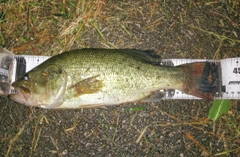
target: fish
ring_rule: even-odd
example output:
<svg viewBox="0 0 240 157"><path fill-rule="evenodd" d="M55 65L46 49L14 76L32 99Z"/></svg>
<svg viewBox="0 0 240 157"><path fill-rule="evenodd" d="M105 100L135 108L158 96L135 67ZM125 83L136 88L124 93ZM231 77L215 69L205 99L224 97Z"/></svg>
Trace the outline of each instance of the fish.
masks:
<svg viewBox="0 0 240 157"><path fill-rule="evenodd" d="M12 83L12 85L16 92L7 96L14 101L28 106L55 109L65 109L84 108L105 107L111 105L125 104L135 102L156 102L162 99L164 95L160 90L163 89L176 89L188 94L196 96L203 99L213 99L215 88L213 74L207 62L200 62L185 64L173 67L161 65L161 57L151 51L146 51L127 49L108 49L86 48L84 49L76 49L61 53L50 58L25 74L19 79Z"/></svg>

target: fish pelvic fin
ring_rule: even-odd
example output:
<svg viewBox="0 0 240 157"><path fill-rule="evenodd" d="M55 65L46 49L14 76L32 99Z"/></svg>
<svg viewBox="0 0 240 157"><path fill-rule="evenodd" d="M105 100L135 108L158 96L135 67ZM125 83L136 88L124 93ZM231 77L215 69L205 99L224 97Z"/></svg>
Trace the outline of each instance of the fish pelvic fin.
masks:
<svg viewBox="0 0 240 157"><path fill-rule="evenodd" d="M200 98L205 99L212 99L214 98L214 94L216 90L217 85L216 84L218 76L218 67L214 63L206 62L198 62L196 63L192 63L181 65L183 72L185 76L185 80L183 82L183 87L182 91L187 94L193 95Z"/></svg>
<svg viewBox="0 0 240 157"><path fill-rule="evenodd" d="M158 102L159 101L164 97L165 93L164 92L156 91L157 92L153 92L148 96L138 101L141 102Z"/></svg>

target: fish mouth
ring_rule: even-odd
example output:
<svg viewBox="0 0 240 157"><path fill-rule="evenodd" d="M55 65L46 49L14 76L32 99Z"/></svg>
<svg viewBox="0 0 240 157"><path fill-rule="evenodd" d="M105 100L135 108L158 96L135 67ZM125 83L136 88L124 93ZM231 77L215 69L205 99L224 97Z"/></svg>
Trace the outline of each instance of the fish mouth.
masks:
<svg viewBox="0 0 240 157"><path fill-rule="evenodd" d="M21 86L22 87L16 88L14 89L18 92L8 95L8 99L9 98L14 101L22 104L28 105L28 101L31 96L31 94L30 90L25 87Z"/></svg>
<svg viewBox="0 0 240 157"><path fill-rule="evenodd" d="M19 91L18 93L16 93L8 95L8 99L9 98L14 101L22 104L25 104L26 100Z"/></svg>

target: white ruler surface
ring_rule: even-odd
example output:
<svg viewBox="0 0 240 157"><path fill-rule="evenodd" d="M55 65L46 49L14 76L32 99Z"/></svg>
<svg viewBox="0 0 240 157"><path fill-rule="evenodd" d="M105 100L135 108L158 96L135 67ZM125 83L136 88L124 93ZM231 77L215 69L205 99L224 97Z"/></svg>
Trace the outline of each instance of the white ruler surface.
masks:
<svg viewBox="0 0 240 157"><path fill-rule="evenodd" d="M46 60L50 58L49 56L43 56L29 55L21 55L20 57L26 58L25 59L27 64L26 65L26 72L30 71L32 69Z"/></svg>
<svg viewBox="0 0 240 157"><path fill-rule="evenodd" d="M228 99L240 99L240 58L231 58L227 59L223 59L221 60L222 74L222 86L225 87L225 92L223 92L222 97Z"/></svg>

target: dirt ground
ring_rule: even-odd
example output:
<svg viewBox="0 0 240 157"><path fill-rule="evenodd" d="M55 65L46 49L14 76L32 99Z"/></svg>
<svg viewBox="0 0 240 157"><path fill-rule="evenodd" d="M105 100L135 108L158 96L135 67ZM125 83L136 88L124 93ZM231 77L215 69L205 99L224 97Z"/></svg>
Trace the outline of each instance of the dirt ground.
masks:
<svg viewBox="0 0 240 157"><path fill-rule="evenodd" d="M207 1L179 0L133 0L129 1L105 0L78 0L42 0L0 0L0 45L17 54L48 55L55 55L67 50L77 48L130 48L144 50L153 50L163 58L197 58L220 59L240 56L240 2L236 0ZM19 157L31 156L35 157L46 156L75 157L96 156L113 157L117 156L124 157L142 156L167 157L218 156L226 156L235 157L240 156L240 101L232 101L230 113L219 118L215 123L207 119L213 101L191 100L161 100L157 103L129 104L114 106L102 109L52 110L37 108L33 108L18 104L4 97L0 99L0 156Z"/></svg>

